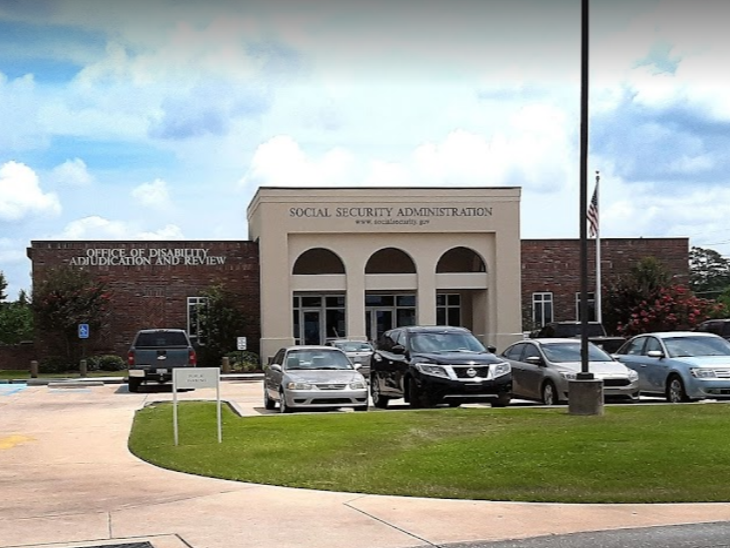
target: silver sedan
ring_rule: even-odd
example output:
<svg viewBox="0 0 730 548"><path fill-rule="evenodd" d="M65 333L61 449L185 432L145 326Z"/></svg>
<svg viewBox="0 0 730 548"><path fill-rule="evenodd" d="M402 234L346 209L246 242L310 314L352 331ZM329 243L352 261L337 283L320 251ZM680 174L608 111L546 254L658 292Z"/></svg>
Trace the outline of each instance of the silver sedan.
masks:
<svg viewBox="0 0 730 548"><path fill-rule="evenodd" d="M336 348L325 346L303 346L282 347L264 371L264 404L266 409L273 410L278 403L281 413L290 413L296 410L352 407L358 411L366 411L368 407L368 394L366 381L362 374L358 371L344 352Z"/></svg>
<svg viewBox="0 0 730 548"><path fill-rule="evenodd" d="M546 338L519 341L509 346L502 354L511 364L513 385L512 392L515 398L543 401L546 406L568 401L569 383L581 370L581 341L576 339ZM588 368L595 378L603 380L603 390L605 398L616 398L637 401L639 397L638 374L618 361L594 344L588 342Z"/></svg>

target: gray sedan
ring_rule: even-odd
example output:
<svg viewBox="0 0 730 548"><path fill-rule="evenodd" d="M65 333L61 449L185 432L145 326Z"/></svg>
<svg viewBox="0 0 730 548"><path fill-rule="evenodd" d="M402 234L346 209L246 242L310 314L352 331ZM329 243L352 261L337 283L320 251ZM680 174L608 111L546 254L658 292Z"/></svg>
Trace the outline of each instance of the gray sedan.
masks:
<svg viewBox="0 0 730 548"><path fill-rule="evenodd" d="M326 345L336 347L343 351L353 363L360 371L366 379L369 379L370 371L370 362L373 351L373 347L369 342L365 341L341 339L336 339L326 343Z"/></svg>
<svg viewBox="0 0 730 548"><path fill-rule="evenodd" d="M264 404L266 409L272 410L278 405L281 413L290 413L296 410L352 407L358 411L366 411L368 407L368 394L366 381L362 374L357 370L344 352L336 348L325 346L301 346L281 348L264 372Z"/></svg>
<svg viewBox="0 0 730 548"><path fill-rule="evenodd" d="M513 385L512 394L516 398L542 401L546 406L568 401L569 381L574 380L581 369L581 341L569 338L541 338L519 341L509 346L502 354L511 364ZM635 401L639 398L638 374L613 358L594 344L588 342L588 369L597 378L603 380L603 390L605 398L614 398Z"/></svg>

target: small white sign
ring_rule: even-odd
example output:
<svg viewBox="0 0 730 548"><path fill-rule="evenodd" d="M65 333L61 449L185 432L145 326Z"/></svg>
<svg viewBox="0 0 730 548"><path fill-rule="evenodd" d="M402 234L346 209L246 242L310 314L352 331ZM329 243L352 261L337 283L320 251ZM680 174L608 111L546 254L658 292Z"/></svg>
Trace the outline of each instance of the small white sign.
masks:
<svg viewBox="0 0 730 548"><path fill-rule="evenodd" d="M175 388L191 389L200 388L216 388L219 381L220 368L173 368L173 383Z"/></svg>
<svg viewBox="0 0 730 548"><path fill-rule="evenodd" d="M185 389L206 388L216 388L217 427L218 443L222 442L221 400L220 397L220 368L173 368L173 417L174 443L176 447L179 442L178 411L178 403L177 392L179 388Z"/></svg>
<svg viewBox="0 0 730 548"><path fill-rule="evenodd" d="M246 337L237 337L237 350L242 351L247 349L247 341Z"/></svg>

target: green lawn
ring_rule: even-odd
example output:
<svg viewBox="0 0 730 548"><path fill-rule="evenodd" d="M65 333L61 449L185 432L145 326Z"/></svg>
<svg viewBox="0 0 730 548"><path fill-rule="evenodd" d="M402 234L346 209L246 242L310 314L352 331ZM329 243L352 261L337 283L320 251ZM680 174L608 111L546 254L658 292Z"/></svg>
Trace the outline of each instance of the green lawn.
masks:
<svg viewBox="0 0 730 548"><path fill-rule="evenodd" d="M29 379L31 378L29 370L0 370L0 380L19 379ZM127 377L127 370L111 372L109 371L96 371L88 372L87 377ZM38 378L79 378L79 371L74 372L49 374L39 373Z"/></svg>
<svg viewBox="0 0 730 548"><path fill-rule="evenodd" d="M138 411L128 443L134 455L168 469L247 482L336 491L463 499L614 503L730 501L730 454L727 433L730 427L730 404L707 404L630 406L606 406L604 416L570 416L566 408L464 408L390 412L297 414L284 416L239 417L223 406L223 444L217 444L215 403L185 402L179 405L180 446L173 445L172 404L160 403Z"/></svg>

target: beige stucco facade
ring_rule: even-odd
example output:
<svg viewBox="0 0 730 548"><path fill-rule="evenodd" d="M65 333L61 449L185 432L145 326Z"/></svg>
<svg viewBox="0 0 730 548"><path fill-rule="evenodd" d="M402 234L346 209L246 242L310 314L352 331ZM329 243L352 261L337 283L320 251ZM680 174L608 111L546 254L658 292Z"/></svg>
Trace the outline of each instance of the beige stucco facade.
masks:
<svg viewBox="0 0 730 548"><path fill-rule="evenodd" d="M446 317L457 318L485 343L501 349L521 335L520 208L520 189L515 187L483 188L261 188L257 191L248 208L249 237L259 244L261 290L261 358L272 356L280 347L298 342L324 342L326 337L375 338L390 323L432 325Z"/></svg>

